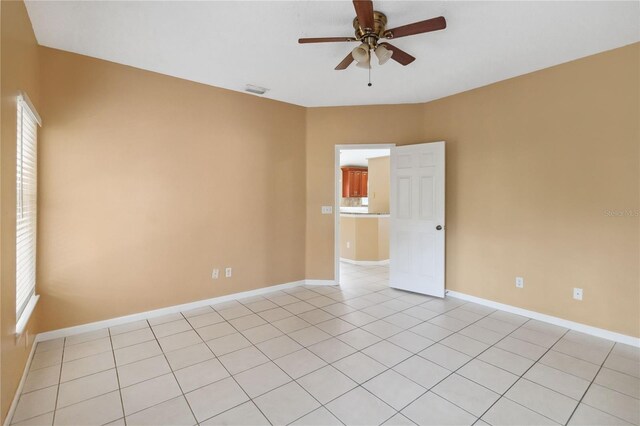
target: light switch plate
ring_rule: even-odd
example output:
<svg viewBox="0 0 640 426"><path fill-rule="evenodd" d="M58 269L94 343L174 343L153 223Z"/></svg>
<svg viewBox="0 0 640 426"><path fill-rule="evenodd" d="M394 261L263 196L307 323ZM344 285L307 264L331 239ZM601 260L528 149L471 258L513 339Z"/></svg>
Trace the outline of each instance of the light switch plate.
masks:
<svg viewBox="0 0 640 426"><path fill-rule="evenodd" d="M322 214L332 214L333 210L333 207L331 206L322 206L321 209Z"/></svg>

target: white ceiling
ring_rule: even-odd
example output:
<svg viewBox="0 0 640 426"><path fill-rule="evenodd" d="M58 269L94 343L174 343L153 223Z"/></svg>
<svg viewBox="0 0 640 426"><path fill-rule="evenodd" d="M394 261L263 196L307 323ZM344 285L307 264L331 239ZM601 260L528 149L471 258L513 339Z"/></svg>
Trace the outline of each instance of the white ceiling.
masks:
<svg viewBox="0 0 640 426"><path fill-rule="evenodd" d="M340 151L340 166L361 166L368 167L368 159L390 155L390 149L344 149Z"/></svg>
<svg viewBox="0 0 640 426"><path fill-rule="evenodd" d="M640 41L640 3L636 1L506 2L374 1L375 9L387 13L390 28L441 15L447 17L447 30L393 40L393 44L418 58L406 68L392 61L381 67L375 65L372 71L373 87L367 87L367 70L352 66L341 72L333 69L356 44L350 43L298 45L297 38L315 36L352 36L353 5L350 1L216 1L205 2L35 1L27 0L27 7L39 44L241 92L247 83L270 88L265 97L305 106L353 105L425 102L635 42Z"/></svg>

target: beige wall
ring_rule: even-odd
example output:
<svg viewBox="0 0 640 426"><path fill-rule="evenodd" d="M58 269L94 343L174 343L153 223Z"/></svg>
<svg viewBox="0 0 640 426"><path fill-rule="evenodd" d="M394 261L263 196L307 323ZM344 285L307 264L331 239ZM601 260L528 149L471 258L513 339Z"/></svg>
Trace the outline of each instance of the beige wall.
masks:
<svg viewBox="0 0 640 426"><path fill-rule="evenodd" d="M389 200L390 178L390 156L372 158L368 159L368 178L369 186L368 199L369 205L367 210L371 213L389 213Z"/></svg>
<svg viewBox="0 0 640 426"><path fill-rule="evenodd" d="M15 293L16 195L16 100L19 90L25 91L35 105L36 109L40 109L38 77L38 56L36 40L23 2L4 1L0 3L0 49L1 53L0 80L1 111L0 188L1 223L0 246L0 315L1 330L0 351L0 417L3 423L21 377L32 343L36 320L33 316L26 331L17 341L15 335L16 315Z"/></svg>
<svg viewBox="0 0 640 426"><path fill-rule="evenodd" d="M220 89L57 50L40 48L42 72L42 114L48 122L41 134L40 167L39 290L42 297L42 331L70 326L305 278L305 108ZM233 277L211 280L212 267L233 267Z"/></svg>
<svg viewBox="0 0 640 426"><path fill-rule="evenodd" d="M307 108L306 145L306 166L307 170L306 191L307 218L306 225L306 278L311 279L333 279L334 245L333 231L334 227L334 218L329 215L316 214L316 210L320 213L320 206L333 204L334 196L333 177L335 144L399 143L403 144L424 142L421 135L422 127L416 124L423 122L423 108L418 105L389 105L385 106L318 108ZM375 130L370 126L372 122L394 123L394 125L380 126Z"/></svg>
<svg viewBox="0 0 640 426"><path fill-rule="evenodd" d="M415 105L313 108L307 110L307 278L332 279L333 273L333 221L319 212L321 204L330 204L333 196L332 176L334 144L393 143L400 145L442 140L447 141L446 200L447 240L446 286L450 289L634 336L640 336L640 220L638 216L609 217L606 210L639 212L640 206L640 155L639 106L640 44L631 45L428 103ZM581 303L572 299L572 287L584 288L584 299ZM525 277L525 289L515 289L514 276ZM373 128L367 123L383 121L394 125Z"/></svg>
<svg viewBox="0 0 640 426"><path fill-rule="evenodd" d="M341 215L339 224L340 228L340 258L356 260L356 218L347 216Z"/></svg>
<svg viewBox="0 0 640 426"><path fill-rule="evenodd" d="M340 215L340 237L341 241L340 250L340 257L343 258L358 261L377 261L389 259L389 239L388 228L389 217L380 218L376 217L345 215Z"/></svg>
<svg viewBox="0 0 640 426"><path fill-rule="evenodd" d="M377 248L378 246L377 260L387 260L390 258L389 249L389 224L390 220L387 216L386 218L378 218L378 228L377 233L378 237Z"/></svg>

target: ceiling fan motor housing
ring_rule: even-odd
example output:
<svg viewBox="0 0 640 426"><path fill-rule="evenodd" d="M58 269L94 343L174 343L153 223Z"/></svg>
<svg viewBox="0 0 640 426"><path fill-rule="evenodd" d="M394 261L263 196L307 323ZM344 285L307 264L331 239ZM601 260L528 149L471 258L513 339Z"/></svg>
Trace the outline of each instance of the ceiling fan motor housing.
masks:
<svg viewBox="0 0 640 426"><path fill-rule="evenodd" d="M353 21L353 26L355 30L355 35L357 39L369 45L371 49L375 49L379 38L384 37L384 33L386 29L387 22L387 18L385 14L378 11L374 11L374 28L364 28L361 26L357 17Z"/></svg>

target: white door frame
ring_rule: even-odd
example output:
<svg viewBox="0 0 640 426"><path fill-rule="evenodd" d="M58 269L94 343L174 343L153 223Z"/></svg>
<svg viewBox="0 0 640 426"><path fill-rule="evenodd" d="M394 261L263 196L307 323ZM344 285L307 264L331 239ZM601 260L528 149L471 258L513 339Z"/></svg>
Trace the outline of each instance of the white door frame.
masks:
<svg viewBox="0 0 640 426"><path fill-rule="evenodd" d="M341 150L383 149L390 149L396 146L396 144L349 144L345 145L335 145L334 178L334 258L334 279L336 284L340 286L340 205L342 189L341 182L340 153Z"/></svg>

